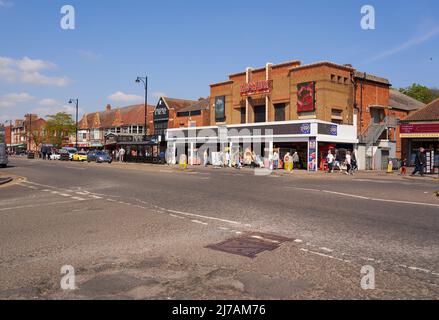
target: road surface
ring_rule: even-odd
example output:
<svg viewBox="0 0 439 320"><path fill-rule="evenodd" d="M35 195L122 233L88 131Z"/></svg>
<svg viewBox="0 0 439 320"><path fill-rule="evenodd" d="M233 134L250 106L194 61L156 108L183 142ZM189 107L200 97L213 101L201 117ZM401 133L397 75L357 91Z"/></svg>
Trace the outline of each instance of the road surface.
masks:
<svg viewBox="0 0 439 320"><path fill-rule="evenodd" d="M381 177L300 174L260 176L249 170L199 168L183 171L165 166L55 162L13 158L8 169L0 171L5 175L19 176L23 178L0 188L0 299L278 299L439 299L439 201L434 192L439 189L438 183L431 180L412 180ZM289 238L272 250L263 251L253 258L212 249L208 247L230 239L252 235L256 232ZM75 290L62 290L60 284L63 278L60 270L64 266L73 266L75 276ZM363 277L371 275L370 267L374 267L374 289L365 290L361 285Z"/></svg>

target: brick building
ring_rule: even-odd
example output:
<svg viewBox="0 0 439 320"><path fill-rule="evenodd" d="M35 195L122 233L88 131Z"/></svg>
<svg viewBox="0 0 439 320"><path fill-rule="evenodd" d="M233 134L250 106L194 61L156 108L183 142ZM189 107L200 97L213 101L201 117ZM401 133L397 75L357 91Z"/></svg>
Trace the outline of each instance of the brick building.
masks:
<svg viewBox="0 0 439 320"><path fill-rule="evenodd" d="M426 169L427 173L438 173L439 169L439 99L437 99L426 106L411 114L403 120L400 126L400 134L402 141L402 156L407 159L410 165L414 165L415 156L420 147L422 147L426 150L427 158L427 164Z"/></svg>
<svg viewBox="0 0 439 320"><path fill-rule="evenodd" d="M329 149L346 150L356 150L360 168L381 169L383 164L389 158L396 157L397 141L396 131L397 125L397 118L405 116L405 110L393 109L390 102L390 82L386 79L358 71L350 65L341 65L330 62L320 62L306 65L302 65L300 61L292 61L280 64L267 63L265 67L256 69L248 68L243 72L231 74L225 82L211 84L210 89L210 125L217 133L218 138L220 127L224 130L246 129L250 130L259 129L272 130L274 141L268 145L263 144L263 152L270 154L275 150L282 154L297 151L302 159L302 168L310 168L311 155L316 157L313 161L321 165ZM184 141L190 143L188 139L171 137L175 134L188 134L177 130L170 130L170 141L175 150L175 143ZM188 154L201 145L203 141L194 141L187 149ZM260 138L266 138L268 134L262 134ZM233 137L229 136L228 145ZM314 162L311 167L316 167Z"/></svg>
<svg viewBox="0 0 439 320"><path fill-rule="evenodd" d="M103 148L114 149L119 143L128 142L142 141L145 134L145 109L143 104L139 105L134 105L126 107L113 109L111 105L107 105L104 111L89 113L83 116L78 125L78 144L79 148ZM146 134L149 135L152 128L152 120L153 106L149 105L148 110L147 122L148 130ZM75 146L75 137L71 137L69 144Z"/></svg>
<svg viewBox="0 0 439 320"><path fill-rule="evenodd" d="M13 152L32 151L39 151L42 144L46 143L46 139L45 135L44 128L46 121L35 114L26 114L24 119L20 119L16 120L13 125L11 137L11 144L10 146Z"/></svg>

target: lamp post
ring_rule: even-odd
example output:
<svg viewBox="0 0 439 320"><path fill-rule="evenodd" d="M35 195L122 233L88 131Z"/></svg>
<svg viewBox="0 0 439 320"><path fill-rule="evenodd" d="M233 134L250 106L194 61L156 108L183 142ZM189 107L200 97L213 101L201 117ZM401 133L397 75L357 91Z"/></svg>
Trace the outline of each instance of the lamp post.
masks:
<svg viewBox="0 0 439 320"><path fill-rule="evenodd" d="M69 102L69 104L73 104L75 101L76 107L76 116L75 131L76 135L75 144L76 149L78 150L78 111L79 99L70 99Z"/></svg>
<svg viewBox="0 0 439 320"><path fill-rule="evenodd" d="M10 142L9 151L11 154L12 150L12 124L13 120L9 120L10 125L9 128L9 136Z"/></svg>
<svg viewBox="0 0 439 320"><path fill-rule="evenodd" d="M146 141L147 139L147 102L148 84L148 76L144 76L146 77L137 77L136 82L137 83L142 83L144 84L145 94L144 113L145 118L144 121L144 136L143 140Z"/></svg>

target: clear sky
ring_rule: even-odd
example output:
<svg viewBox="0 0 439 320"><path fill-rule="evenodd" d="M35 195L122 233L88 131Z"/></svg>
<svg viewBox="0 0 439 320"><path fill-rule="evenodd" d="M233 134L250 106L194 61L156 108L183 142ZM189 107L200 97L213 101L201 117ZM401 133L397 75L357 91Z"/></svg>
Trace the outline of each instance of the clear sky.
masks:
<svg viewBox="0 0 439 320"><path fill-rule="evenodd" d="M99 0L0 0L0 121L18 118L29 112L37 112L41 117L62 110L72 111L66 103L69 98L80 98L81 113L102 110L107 103L119 107L143 101L143 88L134 82L137 76L148 74L150 81L149 102L154 105L159 95L163 94L171 97L193 99L209 96L209 84L226 80L228 74L244 71L247 66L262 67L267 62L279 63L291 60L300 60L305 63L327 60L342 64L350 63L360 70L388 78L395 87L407 86L415 82L439 88L439 0L316 0L312 1L278 0L113 0L109 1ZM363 30L360 25L362 5L371 5L375 8L376 30ZM75 9L75 30L63 30L60 26L62 5L73 5Z"/></svg>

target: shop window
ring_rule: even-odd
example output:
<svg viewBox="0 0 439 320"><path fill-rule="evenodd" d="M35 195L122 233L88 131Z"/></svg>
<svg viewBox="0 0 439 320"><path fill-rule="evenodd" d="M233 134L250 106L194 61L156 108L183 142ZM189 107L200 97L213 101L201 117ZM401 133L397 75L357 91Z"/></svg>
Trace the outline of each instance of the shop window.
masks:
<svg viewBox="0 0 439 320"><path fill-rule="evenodd" d="M226 119L225 114L225 96L218 96L220 97L215 97L215 118L216 122L225 122Z"/></svg>

